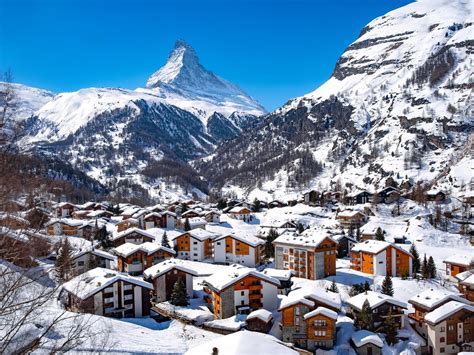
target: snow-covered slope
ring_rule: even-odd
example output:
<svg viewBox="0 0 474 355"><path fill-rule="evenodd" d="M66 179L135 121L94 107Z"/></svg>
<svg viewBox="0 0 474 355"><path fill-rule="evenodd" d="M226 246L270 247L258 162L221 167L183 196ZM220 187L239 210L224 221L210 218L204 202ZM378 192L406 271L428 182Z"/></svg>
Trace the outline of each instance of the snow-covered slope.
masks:
<svg viewBox="0 0 474 355"><path fill-rule="evenodd" d="M194 50L182 41L178 41L166 64L149 79L147 88L132 90L117 88L89 88L48 97L42 104L38 99L31 99L29 116L26 126L26 134L19 143L24 150L55 156L79 168L95 179L112 188L125 179L129 182L148 189L162 183L157 177L165 178L170 174L187 174L186 185L202 188L199 178L189 172L190 167L178 167L188 161L211 153L219 142L236 137L244 130L254 126L258 116L265 112L261 106L234 85L216 76L201 65ZM159 169L155 165L165 160L168 174L162 162ZM146 168L148 179L141 175Z"/></svg>
<svg viewBox="0 0 474 355"><path fill-rule="evenodd" d="M34 113L51 100L54 96L54 94L48 91L15 83L8 83L0 82L0 90L3 91L5 87L11 85L14 93L14 96L11 107L7 113L7 117L15 121L22 121L31 117Z"/></svg>
<svg viewBox="0 0 474 355"><path fill-rule="evenodd" d="M473 131L472 92L474 86L473 64L474 40L472 21L473 11L472 2L465 0L422 0L393 11L370 22L362 31L358 39L349 46L337 62L332 77L319 88L305 96L294 99L267 117L258 132L250 132L215 152L212 158L198 165L203 172L210 170L220 184L243 188L248 193L268 193L276 197L291 194L296 195L302 189L312 187L326 188L339 182L347 189L380 187L389 176L398 181L405 180L435 182L470 152L468 137ZM255 185L255 176L263 177Z"/></svg>

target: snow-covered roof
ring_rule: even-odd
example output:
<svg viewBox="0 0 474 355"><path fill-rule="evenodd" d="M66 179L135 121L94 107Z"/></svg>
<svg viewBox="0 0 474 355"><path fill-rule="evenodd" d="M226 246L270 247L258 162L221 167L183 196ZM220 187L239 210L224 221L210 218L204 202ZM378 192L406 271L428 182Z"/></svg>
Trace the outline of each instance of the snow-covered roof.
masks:
<svg viewBox="0 0 474 355"><path fill-rule="evenodd" d="M446 263L453 264L470 267L472 265L474 265L474 255L462 254L456 254L449 257L442 262Z"/></svg>
<svg viewBox="0 0 474 355"><path fill-rule="evenodd" d="M365 215L365 214L360 211L356 210L345 210L343 211L342 211L337 214L337 218L352 218L358 215L366 216Z"/></svg>
<svg viewBox="0 0 474 355"><path fill-rule="evenodd" d="M112 236L112 240L115 240L126 236L133 233L136 233L149 238L154 239L154 235L147 232L141 229L137 228L129 228Z"/></svg>
<svg viewBox="0 0 474 355"><path fill-rule="evenodd" d="M114 252L118 255L123 257L127 257L139 251L141 251L149 255L158 251L158 250L162 250L169 253L173 254L177 253L172 249L165 247L160 244L153 242L146 242L139 245L127 242L127 243L121 245L115 248L114 247Z"/></svg>
<svg viewBox="0 0 474 355"><path fill-rule="evenodd" d="M285 232L275 239L273 243L277 244L282 243L280 244L294 245L311 248L317 248L322 242L328 238L334 242L337 243L332 237L326 230L312 228L305 230L302 234L298 234L291 232Z"/></svg>
<svg viewBox="0 0 474 355"><path fill-rule="evenodd" d="M242 213L246 210L249 211L249 208L242 206L237 206L235 207L234 207L227 212L231 213L235 213L237 214Z"/></svg>
<svg viewBox="0 0 474 355"><path fill-rule="evenodd" d="M470 270L465 272L456 275L456 276L460 281L463 285L474 286L474 271ZM460 277L460 274L464 274L462 275Z"/></svg>
<svg viewBox="0 0 474 355"><path fill-rule="evenodd" d="M357 190L352 192L351 192L347 194L347 197L355 197L360 194L362 193L366 193L371 194L371 193L365 190Z"/></svg>
<svg viewBox="0 0 474 355"><path fill-rule="evenodd" d="M439 307L433 311L426 314L424 318L425 321L432 324L436 324L440 322L461 310L466 310L474 313L474 306L461 302L455 301L451 301Z"/></svg>
<svg viewBox="0 0 474 355"><path fill-rule="evenodd" d="M335 320L337 319L338 315L335 311L329 309L324 307L317 307L316 309L312 311L305 314L304 317L305 320L309 318L313 317L317 315L322 315Z"/></svg>
<svg viewBox="0 0 474 355"><path fill-rule="evenodd" d="M255 236L248 235L239 233L234 233L230 234L226 234L219 237L214 240L220 240L229 237L254 247L265 244L265 241Z"/></svg>
<svg viewBox="0 0 474 355"><path fill-rule="evenodd" d="M314 307L314 302L304 297L296 298L298 297L285 297L287 298L283 298L280 304L279 310L290 307L297 304L301 303L309 307Z"/></svg>
<svg viewBox="0 0 474 355"><path fill-rule="evenodd" d="M90 253L99 257L111 260L115 260L116 258L115 256L103 250L97 249L87 248L87 249L79 251L73 254L72 257L74 259L79 257L87 253Z"/></svg>
<svg viewBox="0 0 474 355"><path fill-rule="evenodd" d="M432 309L443 303L447 302L448 300L452 300L464 303L469 302L458 294L454 294L449 292L445 290L431 288L422 292L415 296L409 299L409 303L420 305L422 307L428 309Z"/></svg>
<svg viewBox="0 0 474 355"><path fill-rule="evenodd" d="M134 284L149 289L153 289L152 284L147 282L140 278L131 276L130 275L113 270L102 268L96 268L86 272L86 273L80 275L67 282L63 286L64 289L73 294L79 298L84 300L112 284L118 281L122 281Z"/></svg>
<svg viewBox="0 0 474 355"><path fill-rule="evenodd" d="M69 219L53 219L44 225L47 226L52 225L57 223L64 224L65 224L72 227L76 227L81 226L84 222L79 220Z"/></svg>
<svg viewBox="0 0 474 355"><path fill-rule="evenodd" d="M298 352L288 347L271 335L247 331L239 331L228 335L219 337L218 337L213 340L191 348L184 355L195 355L212 354L214 348L218 348L219 354L232 355L255 354L267 354L290 355L298 355Z"/></svg>
<svg viewBox="0 0 474 355"><path fill-rule="evenodd" d="M202 241L209 239L214 239L219 235L201 228L197 228L188 231L181 234L182 235L187 233L188 234L193 238L197 240Z"/></svg>
<svg viewBox="0 0 474 355"><path fill-rule="evenodd" d="M280 281L254 269L239 265L234 264L229 267L218 271L209 277L205 278L204 282L216 290L221 291L242 279L248 276L254 276L274 285L280 286Z"/></svg>
<svg viewBox="0 0 474 355"><path fill-rule="evenodd" d="M146 214L144 218L145 219L147 219L151 217L157 217L161 218L162 215L160 213L156 212L152 212L147 214Z"/></svg>
<svg viewBox="0 0 474 355"><path fill-rule="evenodd" d="M198 273L190 267L186 260L176 259L169 259L154 265L143 272L144 276L148 278L149 277L153 279L162 275L173 269L176 269L192 275L194 276L198 276Z"/></svg>
<svg viewBox="0 0 474 355"><path fill-rule="evenodd" d="M282 281L286 281L290 279L294 274L294 270L286 270L270 268L263 269L263 273L269 276L279 280Z"/></svg>
<svg viewBox="0 0 474 355"><path fill-rule="evenodd" d="M272 320L273 317L271 312L265 309L259 309L252 312L247 316L247 320L257 318L267 323Z"/></svg>
<svg viewBox="0 0 474 355"><path fill-rule="evenodd" d="M191 228L198 226L206 225L207 223L208 222L204 219L200 217L192 217L187 219Z"/></svg>
<svg viewBox="0 0 474 355"><path fill-rule="evenodd" d="M305 285L305 286L291 291L288 295L289 300L293 299L297 300L305 298L317 302L322 303L327 306L336 309L340 309L342 304L340 294L326 290L325 288L319 286L314 283L310 283Z"/></svg>
<svg viewBox="0 0 474 355"><path fill-rule="evenodd" d="M350 298L346 301L349 305L359 311L362 310L363 305L366 299L369 303L371 309L374 309L386 302L393 304L402 308L407 308L407 304L404 302L387 295L371 291L367 291Z"/></svg>
<svg viewBox="0 0 474 355"><path fill-rule="evenodd" d="M390 243L386 242L387 241L371 240L366 240L366 241L359 243L355 244L352 249L353 252L364 252L373 254L377 254L381 252L390 246Z"/></svg>
<svg viewBox="0 0 474 355"><path fill-rule="evenodd" d="M383 346L383 340L376 334L367 330L360 330L355 332L354 332L352 336L352 340L354 343L357 348L358 346L358 348L367 344L371 344L375 345L380 348L384 347Z"/></svg>

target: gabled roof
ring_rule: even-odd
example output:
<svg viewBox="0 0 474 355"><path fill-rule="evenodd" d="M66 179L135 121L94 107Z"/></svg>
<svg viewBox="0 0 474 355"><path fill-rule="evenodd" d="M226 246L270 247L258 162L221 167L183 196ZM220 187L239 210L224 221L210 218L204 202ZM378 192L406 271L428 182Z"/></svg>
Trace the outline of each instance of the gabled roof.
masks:
<svg viewBox="0 0 474 355"><path fill-rule="evenodd" d="M265 241L255 236L252 236L239 233L240 234L233 233L232 234L228 234L217 237L215 240L216 241L224 239L228 237L232 238L253 247L257 247L257 246L265 244Z"/></svg>
<svg viewBox="0 0 474 355"><path fill-rule="evenodd" d="M337 319L338 315L335 311L329 309L324 307L317 307L316 309L312 311L305 314L304 317L305 320L309 318L313 317L317 315L322 315L332 319L335 320Z"/></svg>
<svg viewBox="0 0 474 355"><path fill-rule="evenodd" d="M371 344L375 345L380 348L383 348L383 340L375 333L371 332L367 330L360 330L353 333L352 338L351 338L355 345L358 348L368 344Z"/></svg>
<svg viewBox="0 0 474 355"><path fill-rule="evenodd" d="M263 273L269 276L279 280L282 281L287 281L291 279L295 272L292 270L286 270L270 268L263 269Z"/></svg>
<svg viewBox="0 0 474 355"><path fill-rule="evenodd" d="M69 219L52 219L47 223L44 225L47 226L55 224L57 223L64 224L65 224L72 227L77 227L81 226L84 222L79 220Z"/></svg>
<svg viewBox="0 0 474 355"><path fill-rule="evenodd" d="M201 228L197 228L184 232L177 236L173 236L173 240L183 235L188 234L193 238L197 240L202 241L209 239L213 240L214 239L219 236L219 234L207 231L207 230Z"/></svg>
<svg viewBox="0 0 474 355"><path fill-rule="evenodd" d="M324 288L320 287L313 283L312 283L300 288L294 290L289 293L288 296L289 299L303 299L303 298L324 304L325 306L330 307L336 309L340 309L342 304L340 294L329 291Z"/></svg>
<svg viewBox="0 0 474 355"><path fill-rule="evenodd" d="M346 301L350 306L360 312L366 299L369 303L372 310L387 302L402 308L407 308L407 304L404 302L387 295L371 291L367 291L350 298Z"/></svg>
<svg viewBox="0 0 474 355"><path fill-rule="evenodd" d="M445 290L436 290L431 288L422 292L415 296L409 299L409 303L420 306L428 310L435 308L439 305L448 301L448 300L452 300L464 303L469 303L469 301L463 298L458 294L454 294L449 292Z"/></svg>
<svg viewBox="0 0 474 355"><path fill-rule="evenodd" d="M108 269L100 268L95 268L70 280L63 285L63 289L73 294L77 297L83 300L88 298L96 293L118 281L122 281L126 282L149 289L153 289L152 284L145 281L141 278L130 276L128 274Z"/></svg>
<svg viewBox="0 0 474 355"><path fill-rule="evenodd" d="M154 239L154 236L151 234L141 229L137 228L129 228L112 236L112 240L115 240L126 236L133 233L136 233L149 238Z"/></svg>
<svg viewBox="0 0 474 355"><path fill-rule="evenodd" d="M469 266L474 265L474 255L462 254L456 254L449 257L443 261L445 263L454 264L469 267Z"/></svg>
<svg viewBox="0 0 474 355"><path fill-rule="evenodd" d="M116 260L116 257L113 255L103 250L87 248L88 249L83 250L73 254L71 259L75 259L85 254L90 253L99 257L111 260Z"/></svg>
<svg viewBox="0 0 474 355"><path fill-rule="evenodd" d="M318 229L306 229L302 234L298 234L291 232L286 232L282 234L272 242L275 244L297 245L299 246L311 248L318 248L322 242L328 239L337 244L337 241L333 239L331 235L327 231Z"/></svg>
<svg viewBox="0 0 474 355"><path fill-rule="evenodd" d="M157 243L147 242L138 245L131 243L126 243L118 247L114 248L114 252L119 255L123 257L127 257L139 251L141 251L149 255L150 255L160 250L167 252L173 255L177 253L172 249L163 246Z"/></svg>
<svg viewBox="0 0 474 355"><path fill-rule="evenodd" d="M314 302L304 297L296 298L298 297L286 297L281 301L280 305L279 310L283 310L284 309L301 303L309 307L314 307Z"/></svg>
<svg viewBox="0 0 474 355"><path fill-rule="evenodd" d="M337 218L343 217L344 218L351 218L356 216L357 215L367 216L362 212L357 210L345 210L340 212L339 212L336 217Z"/></svg>
<svg viewBox="0 0 474 355"><path fill-rule="evenodd" d="M460 302L455 301L451 301L439 307L433 311L426 314L424 318L425 321L430 324L436 324L442 321L461 310L466 310L470 312L474 313L474 306Z"/></svg>
<svg viewBox="0 0 474 355"><path fill-rule="evenodd" d="M145 219L147 219L151 217L157 217L161 218L163 216L160 213L156 212L152 212L147 214L146 214L144 218Z"/></svg>
<svg viewBox="0 0 474 355"><path fill-rule="evenodd" d="M248 276L254 276L267 282L275 285L280 287L280 281L254 269L249 268L244 266L234 264L229 267L221 269L212 275L204 279L204 283L210 287L218 291L221 291L234 284L238 282L242 279Z"/></svg>
<svg viewBox="0 0 474 355"><path fill-rule="evenodd" d="M176 259L169 259L154 265L147 269L143 273L145 277L154 279L170 271L171 270L176 269L192 275L194 276L198 276L198 273L187 265L186 260Z"/></svg>
<svg viewBox="0 0 474 355"><path fill-rule="evenodd" d="M271 321L273 317L271 312L265 309L259 309L252 312L248 315L246 319L247 321L253 319L257 318L267 323Z"/></svg>
<svg viewBox="0 0 474 355"><path fill-rule="evenodd" d="M245 210L251 211L250 210L248 207L242 206L237 206L232 208L227 212L231 213L235 213L238 214L243 212Z"/></svg>

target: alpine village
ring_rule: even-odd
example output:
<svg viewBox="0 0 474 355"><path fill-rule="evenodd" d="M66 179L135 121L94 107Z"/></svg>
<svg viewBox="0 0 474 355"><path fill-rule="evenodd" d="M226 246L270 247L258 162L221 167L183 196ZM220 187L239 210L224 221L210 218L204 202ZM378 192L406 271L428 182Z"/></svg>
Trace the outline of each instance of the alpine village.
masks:
<svg viewBox="0 0 474 355"><path fill-rule="evenodd" d="M7 73L0 88L0 354L93 353L173 354L365 354L474 354L474 34L472 2L460 0L419 0L371 21L341 56L330 79L312 93L291 100L271 114L240 89L204 68L191 45L179 39L164 65L149 78L145 88L134 89L92 88L58 94L16 83Z"/></svg>

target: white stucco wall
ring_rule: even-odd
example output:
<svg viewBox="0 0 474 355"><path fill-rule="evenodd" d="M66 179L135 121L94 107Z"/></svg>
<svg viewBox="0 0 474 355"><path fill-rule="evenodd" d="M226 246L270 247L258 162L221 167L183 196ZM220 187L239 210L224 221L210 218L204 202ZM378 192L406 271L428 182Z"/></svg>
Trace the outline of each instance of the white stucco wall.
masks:
<svg viewBox="0 0 474 355"><path fill-rule="evenodd" d="M386 266L386 250L385 250L380 253L374 256L374 275L385 276L387 267Z"/></svg>
<svg viewBox="0 0 474 355"><path fill-rule="evenodd" d="M266 282L262 280L262 291L261 291L263 296L262 299L263 308L264 308L271 311L278 308L278 290L276 285Z"/></svg>

